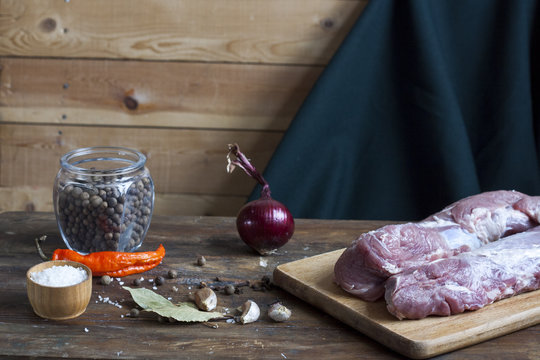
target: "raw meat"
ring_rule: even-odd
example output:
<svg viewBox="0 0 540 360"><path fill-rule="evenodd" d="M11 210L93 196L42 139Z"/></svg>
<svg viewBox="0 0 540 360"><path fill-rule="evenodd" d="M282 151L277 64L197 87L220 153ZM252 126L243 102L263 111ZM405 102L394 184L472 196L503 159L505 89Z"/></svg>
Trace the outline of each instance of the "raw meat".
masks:
<svg viewBox="0 0 540 360"><path fill-rule="evenodd" d="M408 269L402 273L391 277L387 280L385 297L388 310L398 318L420 319L432 315L446 316L470 310L476 310L501 299L540 288L540 225L528 231L513 235L489 244L470 252L460 254L450 258L440 259L413 269Z"/></svg>
<svg viewBox="0 0 540 360"><path fill-rule="evenodd" d="M501 190L479 194L458 201L420 222L385 226L379 229L363 234L346 249L335 264L334 273L335 282L346 291L364 300L374 301L384 296L384 282L390 276L397 274L410 267L414 267L436 259L445 258L475 249L506 236L524 231L538 225L540 201L540 197L531 197L516 191L505 191Z"/></svg>

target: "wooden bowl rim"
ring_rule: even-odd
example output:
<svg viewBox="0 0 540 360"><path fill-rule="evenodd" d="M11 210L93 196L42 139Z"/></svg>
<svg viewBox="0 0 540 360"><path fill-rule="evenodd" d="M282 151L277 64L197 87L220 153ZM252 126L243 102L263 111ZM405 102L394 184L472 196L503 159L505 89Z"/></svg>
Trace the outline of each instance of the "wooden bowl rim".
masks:
<svg viewBox="0 0 540 360"><path fill-rule="evenodd" d="M87 282L92 281L92 273L91 269L87 266L81 263L69 260L49 260L44 262L33 265L26 273L27 281L31 282L33 285L45 288L56 289L64 289L72 287L80 286ZM62 266L65 265L69 265L74 267L83 268L86 272L88 276L87 279L76 284L64 286L53 286L43 285L38 283L31 279L30 274L37 272L36 268L40 268L39 271L41 271L54 266Z"/></svg>

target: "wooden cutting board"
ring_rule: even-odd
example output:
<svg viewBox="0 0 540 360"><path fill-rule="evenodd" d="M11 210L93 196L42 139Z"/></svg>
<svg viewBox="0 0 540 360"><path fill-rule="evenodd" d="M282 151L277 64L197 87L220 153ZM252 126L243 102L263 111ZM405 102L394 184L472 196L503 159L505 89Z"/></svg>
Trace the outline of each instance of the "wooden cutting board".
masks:
<svg viewBox="0 0 540 360"><path fill-rule="evenodd" d="M430 317L419 320L398 320L389 313L383 300L372 303L361 300L350 295L337 286L333 281L333 266L344 249L343 249L280 265L274 270L274 283L287 291L322 310L386 346L406 356L417 359L427 358L474 344L540 323L540 290L524 294L497 302L482 309L446 317Z"/></svg>

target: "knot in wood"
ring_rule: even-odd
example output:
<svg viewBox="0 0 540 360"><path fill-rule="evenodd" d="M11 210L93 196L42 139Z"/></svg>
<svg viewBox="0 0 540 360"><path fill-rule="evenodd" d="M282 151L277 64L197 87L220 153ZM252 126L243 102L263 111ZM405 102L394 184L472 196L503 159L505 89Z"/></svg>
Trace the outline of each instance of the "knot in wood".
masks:
<svg viewBox="0 0 540 360"><path fill-rule="evenodd" d="M326 19L321 20L321 26L325 29L329 29L333 28L335 24L333 19L329 18L324 18Z"/></svg>
<svg viewBox="0 0 540 360"><path fill-rule="evenodd" d="M56 29L57 23L53 18L45 18L40 24L40 29L44 32L48 33L53 31Z"/></svg>
<svg viewBox="0 0 540 360"><path fill-rule="evenodd" d="M138 107L138 101L134 98L131 96L126 96L125 98L124 96L123 102L127 109L132 110L136 110Z"/></svg>

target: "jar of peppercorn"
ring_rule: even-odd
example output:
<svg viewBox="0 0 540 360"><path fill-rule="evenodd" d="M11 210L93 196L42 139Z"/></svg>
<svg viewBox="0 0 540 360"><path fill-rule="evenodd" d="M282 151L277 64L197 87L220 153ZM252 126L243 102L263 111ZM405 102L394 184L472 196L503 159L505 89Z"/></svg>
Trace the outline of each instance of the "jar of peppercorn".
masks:
<svg viewBox="0 0 540 360"><path fill-rule="evenodd" d="M61 168L56 177L53 192L53 200L56 218L62 238L69 248L83 254L99 251L132 251L140 247L149 227L154 207L154 185L149 170L145 167L146 157L138 151L120 147L92 147L74 150L61 157L60 162Z"/></svg>

